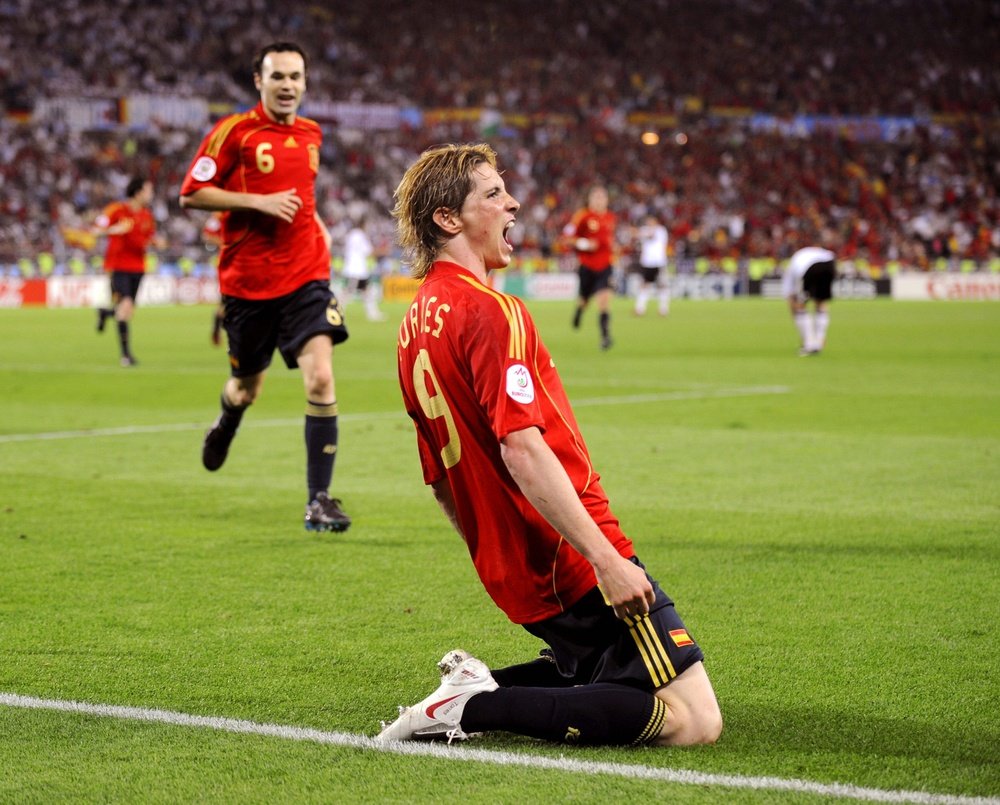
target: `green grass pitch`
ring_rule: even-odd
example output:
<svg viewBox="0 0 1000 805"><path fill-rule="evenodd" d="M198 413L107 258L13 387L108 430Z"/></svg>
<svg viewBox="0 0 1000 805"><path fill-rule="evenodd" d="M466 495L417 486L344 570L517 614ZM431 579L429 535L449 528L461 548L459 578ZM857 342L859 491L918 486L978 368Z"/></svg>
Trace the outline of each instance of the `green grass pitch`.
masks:
<svg viewBox="0 0 1000 805"><path fill-rule="evenodd" d="M626 300L616 300L613 350L600 352L594 311L572 332L569 303L533 303L530 308L557 362L616 514L704 649L727 724L719 745L689 749L572 749L496 733L465 745L514 755L687 770L742 779L765 777L970 797L1000 797L1000 305L986 303L833 302L828 350L817 358L798 358L795 330L782 302L755 299L721 302L675 301L670 317L633 318ZM202 432L214 417L227 366L224 350L209 344L209 307L138 309L134 323L135 369L119 368L113 328L98 337L91 310L0 310L0 694L165 710L364 736L436 687L436 659L458 645L496 666L533 657L540 645L496 610L477 582L467 555L421 483L412 430L401 409L395 375L395 333L404 305L386 305L389 322L367 323L356 303L347 308L351 339L334 353L342 434L333 491L356 520L345 535L305 533L301 377L277 361L222 470L210 475L199 466ZM0 802L781 802L830 801L807 790L689 785L611 774L398 755L369 749L0 705Z"/></svg>

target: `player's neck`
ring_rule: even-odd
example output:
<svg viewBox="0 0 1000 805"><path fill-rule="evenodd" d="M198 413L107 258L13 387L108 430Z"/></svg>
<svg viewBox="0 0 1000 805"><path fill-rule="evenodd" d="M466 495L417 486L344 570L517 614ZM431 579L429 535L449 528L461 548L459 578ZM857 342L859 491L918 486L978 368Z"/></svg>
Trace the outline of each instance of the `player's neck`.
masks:
<svg viewBox="0 0 1000 805"><path fill-rule="evenodd" d="M477 258L470 249L453 248L457 245L454 240L436 257L436 261L449 262L463 267L475 275L479 280L485 284L489 271L485 266L485 262L481 258Z"/></svg>
<svg viewBox="0 0 1000 805"><path fill-rule="evenodd" d="M263 107L264 115L270 120L281 125L294 125L296 118L296 113L294 112L281 116L277 115L266 107Z"/></svg>

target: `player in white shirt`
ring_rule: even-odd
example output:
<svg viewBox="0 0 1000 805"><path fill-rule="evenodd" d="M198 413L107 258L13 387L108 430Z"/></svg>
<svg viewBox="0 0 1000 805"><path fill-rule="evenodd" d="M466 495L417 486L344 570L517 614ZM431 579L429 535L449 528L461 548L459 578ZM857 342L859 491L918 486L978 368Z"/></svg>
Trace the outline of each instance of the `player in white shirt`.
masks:
<svg viewBox="0 0 1000 805"><path fill-rule="evenodd" d="M361 295L364 301L366 316L370 321L381 321L385 318L378 306L379 288L372 280L370 262L374 249L372 242L362 227L358 225L351 228L345 237L343 275L347 284L348 299Z"/></svg>
<svg viewBox="0 0 1000 805"><path fill-rule="evenodd" d="M635 304L635 314L641 316L645 314L648 301L653 294L657 292L659 314L664 317L669 313L670 295L669 281L666 272L667 265L668 231L653 215L648 215L638 231L638 239L640 246L639 262L642 276L642 284L638 292Z"/></svg>
<svg viewBox="0 0 1000 805"><path fill-rule="evenodd" d="M826 248L811 246L797 250L791 257L783 275L783 294L788 301L791 313L800 337L800 356L817 355L824 348L829 321L829 302L832 296L832 283L836 276L835 253ZM813 303L812 312L808 308L809 301Z"/></svg>

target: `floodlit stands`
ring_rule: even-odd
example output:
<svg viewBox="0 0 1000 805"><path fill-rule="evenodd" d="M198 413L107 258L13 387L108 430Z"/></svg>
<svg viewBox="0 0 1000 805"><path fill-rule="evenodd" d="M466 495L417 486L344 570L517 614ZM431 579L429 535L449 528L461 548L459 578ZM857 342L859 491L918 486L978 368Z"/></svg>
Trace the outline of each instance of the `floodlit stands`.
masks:
<svg viewBox="0 0 1000 805"><path fill-rule="evenodd" d="M338 242L355 218L365 213L383 250L391 248L392 226L387 214L396 181L422 147L445 141L488 139L498 149L508 186L523 204L518 230L521 258L541 268L560 255L558 232L590 182L600 179L612 188L612 205L626 223L654 210L669 225L675 258L703 270L728 270L738 263L782 259L828 224L842 236L842 253L868 272L898 265L923 269L997 265L999 252L1000 69L996 60L997 5L983 0L869 0L820 3L713 0L685 3L473 2L450 6L371 0L348 12L301 0L273 4L180 0L167 4L0 0L0 174L0 267L32 272L54 260L58 271L89 262L95 246L87 228L95 212L120 194L131 173L147 172L158 186L155 212L171 245L161 258L174 265L206 261L198 214L179 211L176 190L204 129L151 118L134 130L117 124L126 99L141 94L209 102L212 116L256 101L248 66L255 48L277 37L299 41L311 55L306 115L346 101L363 110L374 103L398 113L398 125L361 132L350 120L320 118L327 134L317 195ZM91 116L106 103L113 119L81 124L74 114L81 108ZM659 142L642 144L642 131L655 133Z"/></svg>

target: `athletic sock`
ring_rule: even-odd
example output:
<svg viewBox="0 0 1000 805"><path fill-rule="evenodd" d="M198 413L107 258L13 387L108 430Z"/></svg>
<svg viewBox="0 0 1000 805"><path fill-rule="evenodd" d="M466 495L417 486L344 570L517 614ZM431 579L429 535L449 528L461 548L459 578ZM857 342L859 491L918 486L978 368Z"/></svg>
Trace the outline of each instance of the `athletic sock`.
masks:
<svg viewBox="0 0 1000 805"><path fill-rule="evenodd" d="M651 693L613 683L598 683L565 688L504 687L470 697L465 706L460 725L465 732L500 730L558 742L594 745L639 745L649 743L659 735L667 714L667 705Z"/></svg>
<svg viewBox="0 0 1000 805"><path fill-rule="evenodd" d="M811 349L810 326L809 318L806 312L802 311L794 314L794 321L800 336L801 345L803 349Z"/></svg>
<svg viewBox="0 0 1000 805"><path fill-rule="evenodd" d="M338 409L336 401L329 404L307 402L305 421L305 439L307 458L307 481L309 501L313 501L318 493L328 491L332 479L338 443Z"/></svg>
<svg viewBox="0 0 1000 805"><path fill-rule="evenodd" d="M118 331L121 353L122 357L131 357L129 342L129 323L126 321L118 321Z"/></svg>
<svg viewBox="0 0 1000 805"><path fill-rule="evenodd" d="M644 287L638 292L635 304L635 312L639 315L643 315L645 314L648 301L650 295L647 289Z"/></svg>
<svg viewBox="0 0 1000 805"><path fill-rule="evenodd" d="M603 338L606 339L609 337L609 333L610 313L605 311L600 313L599 320L600 331Z"/></svg>
<svg viewBox="0 0 1000 805"><path fill-rule="evenodd" d="M822 349L825 344L826 335L829 324L829 313L826 311L817 311L815 319L815 340L814 349Z"/></svg>
<svg viewBox="0 0 1000 805"><path fill-rule="evenodd" d="M670 292L669 287L665 286L660 290L659 301L659 313L666 316L669 312L670 302Z"/></svg>
<svg viewBox="0 0 1000 805"><path fill-rule="evenodd" d="M579 328L583 312L583 308L578 306L574 313L572 324L573 328Z"/></svg>
<svg viewBox="0 0 1000 805"><path fill-rule="evenodd" d="M572 686L574 680L561 675L552 656L543 653L543 656L529 662L506 667L502 669L491 669L491 673L495 681L502 687L544 687L555 688Z"/></svg>
<svg viewBox="0 0 1000 805"><path fill-rule="evenodd" d="M219 419L219 426L226 431L231 433L235 433L239 426L244 413L249 405L237 406L229 402L224 389L221 398L221 415Z"/></svg>

